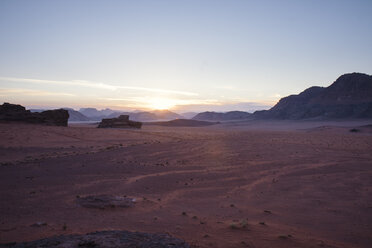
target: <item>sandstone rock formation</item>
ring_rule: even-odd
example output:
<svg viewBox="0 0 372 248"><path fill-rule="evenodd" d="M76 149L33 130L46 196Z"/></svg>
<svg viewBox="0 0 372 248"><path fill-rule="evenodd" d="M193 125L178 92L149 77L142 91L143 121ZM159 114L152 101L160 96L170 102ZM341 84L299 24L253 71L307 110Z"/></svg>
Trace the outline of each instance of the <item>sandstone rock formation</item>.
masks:
<svg viewBox="0 0 372 248"><path fill-rule="evenodd" d="M154 248L189 248L190 246L182 240L170 236L166 234L155 234L124 231L102 231L98 232L90 233L83 235L68 235L56 236L35 241L20 243L2 244L0 247L23 248L37 248L42 247L46 248L59 247L70 248L93 247L115 248L119 247Z"/></svg>
<svg viewBox="0 0 372 248"><path fill-rule="evenodd" d="M118 118L104 119L99 123L98 128L141 128L142 124L143 123L129 120L129 116L127 115L120 115Z"/></svg>
<svg viewBox="0 0 372 248"><path fill-rule="evenodd" d="M68 111L61 109L44 111L40 113L33 113L29 110L26 110L24 106L13 104L5 103L2 105L0 105L0 121L7 122L16 122L27 123L42 124L60 126L67 126L69 116Z"/></svg>

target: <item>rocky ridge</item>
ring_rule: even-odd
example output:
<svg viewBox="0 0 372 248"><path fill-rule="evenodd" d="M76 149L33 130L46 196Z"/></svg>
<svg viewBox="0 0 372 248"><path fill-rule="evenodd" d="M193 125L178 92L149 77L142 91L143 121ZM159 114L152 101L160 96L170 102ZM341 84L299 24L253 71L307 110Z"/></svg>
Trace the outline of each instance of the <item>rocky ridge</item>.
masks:
<svg viewBox="0 0 372 248"><path fill-rule="evenodd" d="M252 116L259 119L315 119L337 119L360 118L372 118L372 76L360 73L351 73L340 76L332 85L325 87L319 87L315 86L309 88L297 95L292 95L282 98L275 106L268 110L256 111Z"/></svg>
<svg viewBox="0 0 372 248"><path fill-rule="evenodd" d="M68 120L69 116L68 111L63 109L51 110L44 111L39 113L37 112L32 113L30 110L26 110L26 108L20 105L7 103L3 103L5 104L0 105L0 121L7 122L15 122L26 123L41 124L59 126L68 126Z"/></svg>

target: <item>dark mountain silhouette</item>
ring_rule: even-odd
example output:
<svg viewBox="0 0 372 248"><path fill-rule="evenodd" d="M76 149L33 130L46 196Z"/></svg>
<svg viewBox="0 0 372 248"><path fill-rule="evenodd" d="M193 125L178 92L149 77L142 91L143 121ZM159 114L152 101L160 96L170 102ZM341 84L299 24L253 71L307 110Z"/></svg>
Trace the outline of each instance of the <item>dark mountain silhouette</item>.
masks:
<svg viewBox="0 0 372 248"><path fill-rule="evenodd" d="M251 117L251 114L247 112L241 111L231 111L229 112L224 113L218 112L203 112L198 114L191 119L195 120L214 121L221 121L238 120L247 119Z"/></svg>
<svg viewBox="0 0 372 248"><path fill-rule="evenodd" d="M309 88L297 95L292 95L283 98L273 107L269 110L257 111L252 115L256 118L289 119L301 119L320 118L324 119L339 118L372 118L372 76L360 73L351 73L340 76L332 85L325 87L317 87L317 86Z"/></svg>

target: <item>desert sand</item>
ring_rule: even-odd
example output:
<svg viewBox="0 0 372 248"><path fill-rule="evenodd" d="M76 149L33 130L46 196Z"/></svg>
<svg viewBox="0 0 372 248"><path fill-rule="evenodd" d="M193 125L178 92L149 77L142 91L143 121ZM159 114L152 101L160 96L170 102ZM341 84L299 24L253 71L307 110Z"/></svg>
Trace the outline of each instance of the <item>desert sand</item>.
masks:
<svg viewBox="0 0 372 248"><path fill-rule="evenodd" d="M281 122L274 125L270 123L249 122L234 124L223 124L205 127L175 127L145 126L140 130L114 129L98 129L93 125L73 125L69 127L40 126L29 124L0 124L0 243L28 241L61 234L78 234L106 230L123 230L156 233L166 233L184 240L194 247L372 247L372 135L370 127L358 128L360 132L350 132L351 127L371 123L323 123L309 122L299 123ZM132 198L136 201L133 207L99 209L82 207L77 200L83 197L102 194Z"/></svg>

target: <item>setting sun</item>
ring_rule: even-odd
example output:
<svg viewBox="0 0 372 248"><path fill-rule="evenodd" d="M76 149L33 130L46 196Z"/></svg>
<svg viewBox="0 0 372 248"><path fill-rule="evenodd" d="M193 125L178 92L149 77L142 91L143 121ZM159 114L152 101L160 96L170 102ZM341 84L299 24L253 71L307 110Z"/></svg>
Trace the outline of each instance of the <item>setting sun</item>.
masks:
<svg viewBox="0 0 372 248"><path fill-rule="evenodd" d="M154 99L149 99L148 103L148 107L152 109L159 110L163 110L170 109L176 105L175 101L173 99L161 98L152 98Z"/></svg>

